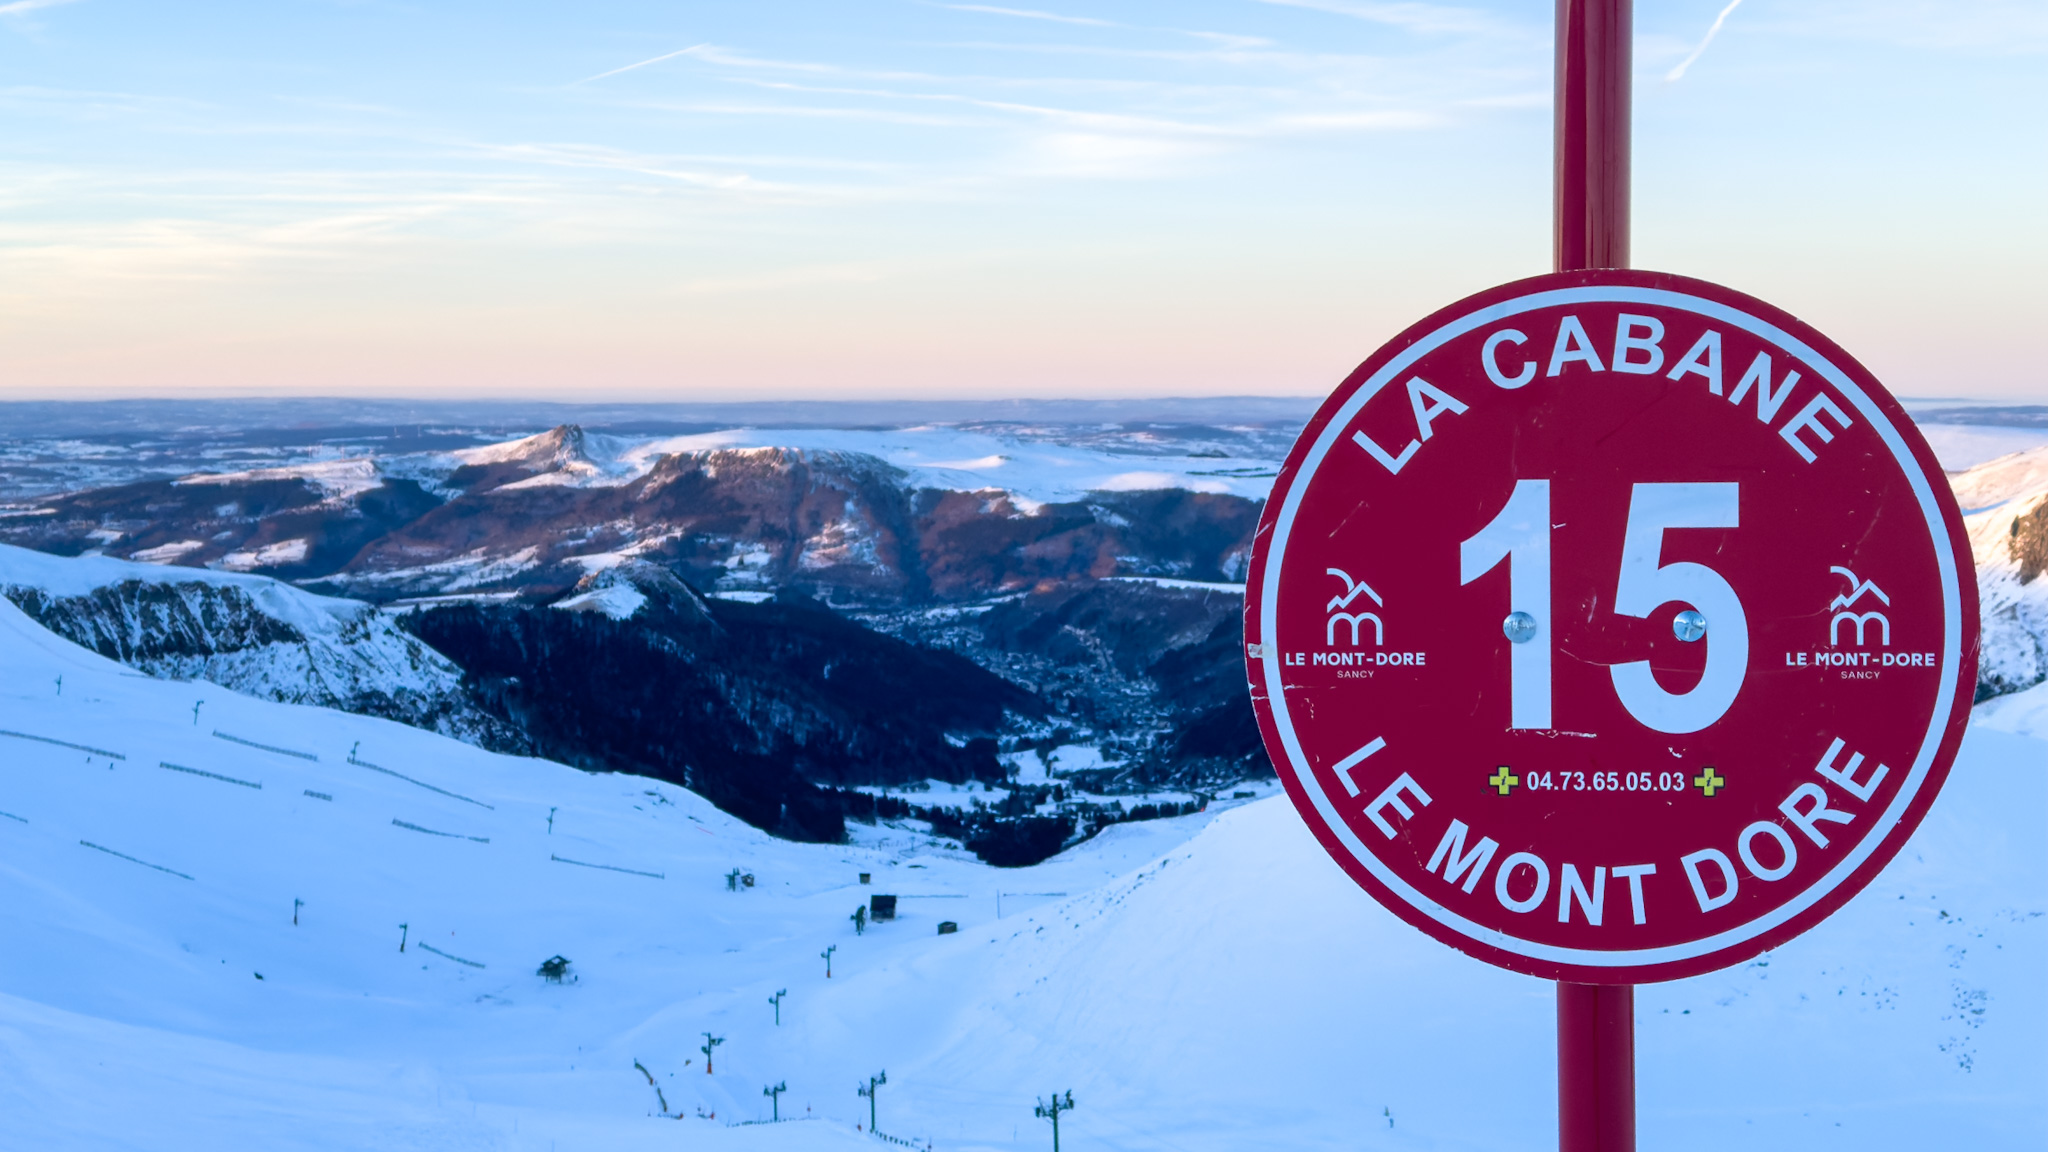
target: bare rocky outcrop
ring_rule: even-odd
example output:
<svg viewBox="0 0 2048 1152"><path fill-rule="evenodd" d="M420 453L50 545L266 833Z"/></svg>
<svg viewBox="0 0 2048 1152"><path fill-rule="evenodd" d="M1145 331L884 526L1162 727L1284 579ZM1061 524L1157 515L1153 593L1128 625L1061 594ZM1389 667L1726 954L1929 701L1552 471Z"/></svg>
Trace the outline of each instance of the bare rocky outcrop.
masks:
<svg viewBox="0 0 2048 1152"><path fill-rule="evenodd" d="M2010 559L2018 567L2018 580L2022 586L2032 583L2048 566L2048 507L2037 502L2028 510L2013 516L2008 532L2009 536L2008 551Z"/></svg>

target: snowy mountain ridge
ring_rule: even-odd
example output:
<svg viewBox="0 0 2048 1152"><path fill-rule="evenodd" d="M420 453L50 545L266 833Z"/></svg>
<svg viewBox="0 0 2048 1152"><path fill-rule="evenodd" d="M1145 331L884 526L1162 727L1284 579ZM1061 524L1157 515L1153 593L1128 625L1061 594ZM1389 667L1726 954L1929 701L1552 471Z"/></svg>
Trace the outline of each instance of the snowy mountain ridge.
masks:
<svg viewBox="0 0 2048 1152"><path fill-rule="evenodd" d="M899 476L907 487L970 492L996 490L1036 504L1076 500L1092 492L1170 488L1262 499L1281 460L1265 452L1244 455L1246 445L1236 438L1178 439L1133 435L1092 444L1068 442L1029 430L925 424L898 428L744 427L675 436L598 434L570 424L512 441L449 452L379 459L376 466L393 475L438 480L464 467L517 466L531 474L522 486L619 487L648 475L665 457L720 452L747 453L775 450L868 458Z"/></svg>
<svg viewBox="0 0 2048 1152"><path fill-rule="evenodd" d="M1268 431L1194 428L1046 430L954 427L730 429L677 436L603 434L563 425L515 440L439 451L358 455L77 490L0 510L0 539L58 554L105 553L148 562L258 572L372 600L564 590L591 568L631 557L664 563L709 591L754 592L763 580L804 587L846 604L889 605L968 599L1081 575L1144 575L1205 580L1241 578L1249 516L1278 467ZM1162 514L1183 522L1164 535L1153 529Z"/></svg>
<svg viewBox="0 0 2048 1152"><path fill-rule="evenodd" d="M171 680L204 681L275 701L316 705L380 716L494 746L517 746L516 736L463 701L460 669L367 603L313 594L266 577L137 563L105 557L64 558L0 544L0 593L53 632L138 670Z"/></svg>

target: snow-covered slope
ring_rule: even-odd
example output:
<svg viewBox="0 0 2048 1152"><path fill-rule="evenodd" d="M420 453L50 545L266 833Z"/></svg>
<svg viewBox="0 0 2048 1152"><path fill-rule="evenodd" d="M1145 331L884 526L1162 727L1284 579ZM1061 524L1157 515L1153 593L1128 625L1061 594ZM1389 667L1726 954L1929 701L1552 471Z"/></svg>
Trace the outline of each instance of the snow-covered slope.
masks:
<svg viewBox="0 0 2048 1152"><path fill-rule="evenodd" d="M1965 517L1977 570L1982 627L1978 695L1980 699L2020 691L2048 679L2048 581L2038 580L2048 559L2048 446L2007 455L1950 477Z"/></svg>
<svg viewBox="0 0 2048 1152"><path fill-rule="evenodd" d="M0 593L48 628L84 646L152 675L181 680L203 680L279 701L320 705L383 716L500 746L512 735L467 704L460 691L461 670L370 606L360 602L315 595L266 577L129 562L106 557L65 558L0 544Z"/></svg>
<svg viewBox="0 0 2048 1152"><path fill-rule="evenodd" d="M1032 870L997 871L876 833L865 848L775 842L673 786L496 755L403 725L136 676L47 632L0 603L0 890L10 933L0 973L0 1146L35 1149L850 1148L868 1109L852 1088L886 1069L877 1104L883 1130L957 1150L1047 1147L1033 1098L1072 1088L1080 1108L1061 1122L1068 1147L1106 1149L1547 1148L1552 1134L1551 988L1462 959L1382 914L1323 858L1281 798L1217 807L1200 816L1127 825ZM2048 1132L2045 962L2048 958L2048 745L1979 729L1925 829L1878 882L1832 922L1754 965L1644 991L1640 998L1644 1144L1663 1148L2037 1148ZM904 916L857 937L847 913L873 892L898 894ZM779 1083L783 1113L815 1122L728 1129L768 1114L762 1087ZM556 953L573 960L574 983L546 984L534 969ZM707 1076L704 1033L723 1039Z"/></svg>
<svg viewBox="0 0 2048 1152"><path fill-rule="evenodd" d="M2014 500L2048 492L2048 445L2006 454L1950 475L1951 487L1965 516L1995 508Z"/></svg>

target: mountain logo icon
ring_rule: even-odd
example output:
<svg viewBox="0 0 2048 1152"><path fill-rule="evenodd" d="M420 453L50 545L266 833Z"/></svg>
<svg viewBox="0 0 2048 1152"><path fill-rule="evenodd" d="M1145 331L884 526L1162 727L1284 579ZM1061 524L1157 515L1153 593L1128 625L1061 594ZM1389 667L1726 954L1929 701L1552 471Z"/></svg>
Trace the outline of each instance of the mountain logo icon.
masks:
<svg viewBox="0 0 2048 1152"><path fill-rule="evenodd" d="M1368 622L1372 625L1373 642L1376 646L1384 644L1384 625L1380 617L1371 611L1352 612L1344 611L1362 594L1369 598L1375 606L1384 607L1383 598L1363 580L1355 580L1344 570L1333 567L1326 569L1326 575L1334 576L1344 583L1344 590L1341 594L1333 596L1325 608L1329 615L1326 621L1326 646L1337 646L1337 627L1341 622L1350 626L1350 644L1353 648L1360 646L1360 624Z"/></svg>
<svg viewBox="0 0 2048 1152"><path fill-rule="evenodd" d="M1872 581L1859 578L1850 568L1832 565L1830 572L1848 580L1849 592L1835 595L1828 607L1835 614L1830 618L1829 641L1830 647L1841 646L1842 627L1845 623L1853 625L1856 647L1866 644L1866 630L1871 623L1878 625L1881 645L1889 648L1891 639L1888 617L1875 609L1859 613L1853 609L1865 595L1871 595L1887 608L1891 603L1888 594Z"/></svg>

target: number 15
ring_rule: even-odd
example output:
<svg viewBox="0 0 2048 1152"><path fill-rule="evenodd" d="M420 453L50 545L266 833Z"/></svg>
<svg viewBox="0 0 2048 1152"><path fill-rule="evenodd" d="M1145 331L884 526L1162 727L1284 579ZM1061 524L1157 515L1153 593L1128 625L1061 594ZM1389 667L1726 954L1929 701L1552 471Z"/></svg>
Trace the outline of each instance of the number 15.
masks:
<svg viewBox="0 0 2048 1152"><path fill-rule="evenodd" d="M1614 600L1615 613L1645 619L1663 603L1689 604L1710 622L1705 667L1697 685L1683 693L1668 692L1657 683L1646 660L1617 664L1608 669L1617 695L1632 717L1655 731L1677 734L1699 731L1718 721L1732 704L1744 681L1748 659L1748 628L1740 599L1724 577L1705 565L1689 562L1660 565L1665 530L1681 528L1735 528L1739 523L1737 483L1638 483L1633 486ZM1550 480L1518 480L1507 502L1493 520L1460 545L1461 583L1468 584L1507 560L1510 567L1510 612L1527 613L1536 623L1532 634L1510 646L1510 729L1552 728L1552 657Z"/></svg>

